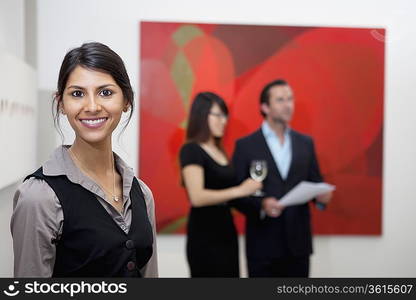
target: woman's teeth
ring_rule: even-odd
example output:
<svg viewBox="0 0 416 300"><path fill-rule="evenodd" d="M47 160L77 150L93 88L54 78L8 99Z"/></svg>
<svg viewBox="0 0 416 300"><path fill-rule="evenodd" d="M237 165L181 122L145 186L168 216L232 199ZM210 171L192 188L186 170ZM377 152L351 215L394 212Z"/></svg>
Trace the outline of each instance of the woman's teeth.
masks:
<svg viewBox="0 0 416 300"><path fill-rule="evenodd" d="M82 120L80 121L89 125L93 125L101 123L105 121L106 121L107 118L100 118L102 119L88 120Z"/></svg>

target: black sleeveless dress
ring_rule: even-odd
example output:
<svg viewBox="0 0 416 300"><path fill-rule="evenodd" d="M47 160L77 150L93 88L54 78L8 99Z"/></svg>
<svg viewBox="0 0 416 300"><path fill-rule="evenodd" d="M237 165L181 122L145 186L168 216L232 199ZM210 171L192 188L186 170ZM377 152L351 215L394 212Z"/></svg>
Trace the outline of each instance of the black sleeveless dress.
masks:
<svg viewBox="0 0 416 300"><path fill-rule="evenodd" d="M238 244L238 238L232 215L229 206L225 203L221 204L201 207L191 207L188 220L187 231L186 253L192 277L239 277ZM180 155L181 168L191 164L200 165L204 171L204 185L206 189L224 189L234 186L235 180L233 167L229 165L224 166L219 164L214 160L196 143L188 143L181 148Z"/></svg>

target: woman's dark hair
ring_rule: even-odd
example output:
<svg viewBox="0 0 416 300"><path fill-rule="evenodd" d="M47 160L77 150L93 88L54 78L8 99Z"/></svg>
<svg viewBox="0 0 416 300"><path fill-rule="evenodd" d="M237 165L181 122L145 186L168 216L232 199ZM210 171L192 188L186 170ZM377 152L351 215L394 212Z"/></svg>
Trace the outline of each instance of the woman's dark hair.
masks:
<svg viewBox="0 0 416 300"><path fill-rule="evenodd" d="M228 116L228 109L223 99L219 96L211 92L203 92L196 95L192 104L189 116L186 137L187 142L191 142L202 143L208 141L211 136L211 134L208 123L208 116L210 112L213 105L217 104L225 115ZM221 138L215 138L215 142L218 148L223 151L222 140Z"/></svg>
<svg viewBox="0 0 416 300"><path fill-rule="evenodd" d="M260 95L260 105L264 103L267 104L269 104L270 93L269 93L271 88L275 86L283 86L288 85L287 81L286 81L283 79L277 79L267 84L263 89ZM260 107L260 112L264 118L266 116Z"/></svg>
<svg viewBox="0 0 416 300"><path fill-rule="evenodd" d="M63 94L69 77L72 71L78 66L93 70L102 72L111 75L117 84L122 90L124 98L128 103L130 107L130 113L127 121L121 132L123 132L130 121L132 117L134 106L134 95L125 66L120 56L104 44L96 42L89 42L71 50L65 55L60 69L57 86L57 90L54 96L53 103L53 114L55 127L58 129L62 137L64 137L60 128L59 117L60 102L63 100Z"/></svg>

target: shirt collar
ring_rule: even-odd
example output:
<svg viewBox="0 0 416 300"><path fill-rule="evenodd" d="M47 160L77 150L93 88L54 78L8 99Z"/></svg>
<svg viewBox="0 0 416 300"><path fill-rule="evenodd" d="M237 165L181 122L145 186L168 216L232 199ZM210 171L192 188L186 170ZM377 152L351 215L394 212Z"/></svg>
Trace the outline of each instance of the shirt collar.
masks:
<svg viewBox="0 0 416 300"><path fill-rule="evenodd" d="M54 150L50 157L43 165L43 174L49 176L54 176L65 175L72 182L78 184L95 193L100 197L105 198L104 194L100 187L94 181L79 170L73 161L68 151L69 145L61 145ZM114 154L116 169L119 171L122 178L123 186L123 197L128 199L134 176L133 169L126 164L115 152Z"/></svg>
<svg viewBox="0 0 416 300"><path fill-rule="evenodd" d="M274 137L278 138L276 134L272 129L268 123L268 122L264 120L261 127L263 135L266 137L264 138L269 138ZM290 129L290 128L291 127L287 126L284 133L285 139L289 137Z"/></svg>

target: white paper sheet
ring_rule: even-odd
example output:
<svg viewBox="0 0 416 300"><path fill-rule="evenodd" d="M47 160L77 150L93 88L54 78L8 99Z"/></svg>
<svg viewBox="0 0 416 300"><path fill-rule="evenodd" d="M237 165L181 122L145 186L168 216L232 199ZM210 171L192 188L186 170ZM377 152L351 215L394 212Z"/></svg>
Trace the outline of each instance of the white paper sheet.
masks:
<svg viewBox="0 0 416 300"><path fill-rule="evenodd" d="M280 203L285 206L289 206L303 204L309 201L319 195L335 190L335 186L324 182L318 183L309 182L305 181L302 181L280 199Z"/></svg>

